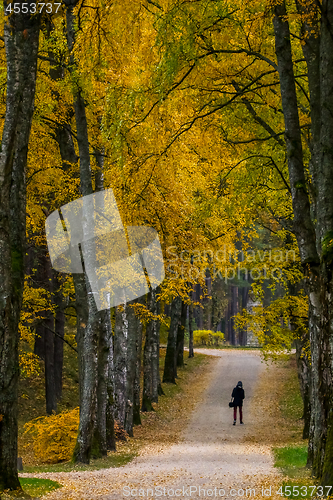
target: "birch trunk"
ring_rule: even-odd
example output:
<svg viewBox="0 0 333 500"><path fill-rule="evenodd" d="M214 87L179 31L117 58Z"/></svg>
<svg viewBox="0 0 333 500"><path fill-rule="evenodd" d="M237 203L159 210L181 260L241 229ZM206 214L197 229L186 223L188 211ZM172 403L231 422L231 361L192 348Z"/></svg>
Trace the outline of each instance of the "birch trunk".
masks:
<svg viewBox="0 0 333 500"><path fill-rule="evenodd" d="M0 416L0 492L6 489L20 489L17 471L17 405L19 372L18 355L18 326L22 302L24 275L24 263L26 236L25 224L26 210L26 184L25 175L29 139L34 106L40 16L30 16L26 14L16 14L5 20L4 35L7 63L6 108L0 157ZM4 1L4 9L8 5Z"/></svg>
<svg viewBox="0 0 333 500"><path fill-rule="evenodd" d="M331 2L324 0L321 7L321 32L318 41L313 40L318 34L315 27L312 37L308 38L305 44L304 53L308 68L311 102L312 133L311 160L310 164L313 180L312 193L314 210L310 206L305 178L300 127L299 123L289 28L284 2L275 7L274 27L276 51L286 132L285 137L287 149L289 173L293 205L294 221L294 229L306 278L307 291L309 296L309 329L311 353L311 417L309 433L309 445L308 462L312 467L314 475L324 484L329 484L333 479L333 424L332 349L333 345L332 282L332 270L333 200L332 195L333 183L332 172L333 156L332 145L333 123L333 95L332 91L333 71L333 43L331 33L333 18L333 7ZM304 8L312 8L315 13L318 7L314 2L308 2ZM315 214L315 228L312 222L311 214ZM315 24L318 17L312 16ZM303 23L303 30L307 30L307 26Z"/></svg>
<svg viewBox="0 0 333 500"><path fill-rule="evenodd" d="M110 352L112 348L112 330L110 312L109 310L99 311L98 334L98 369L97 392L97 424L95 430L93 451L92 456L98 457L107 455L108 446L107 433L108 420L107 417L107 409L109 396L108 391L109 370L113 368L109 362L110 356Z"/></svg>
<svg viewBox="0 0 333 500"><path fill-rule="evenodd" d="M111 334L110 341L110 347L108 360L108 368L107 391L106 421L106 442L108 451L116 451L115 431L114 424L115 404L114 381L114 370L113 337Z"/></svg>
<svg viewBox="0 0 333 500"><path fill-rule="evenodd" d="M159 374L158 365L159 362L158 355L159 350L158 345L157 319L151 319L146 326L146 330L143 360L143 387L142 406L141 410L144 412L153 410L152 402L158 402L158 397ZM148 306L151 313L156 317L157 311L156 290L151 290L148 295Z"/></svg>
<svg viewBox="0 0 333 500"><path fill-rule="evenodd" d="M126 402L125 423L124 427L129 436L133 436L134 414L133 415L134 405L134 390L136 375L137 353L137 344L139 329L139 319L136 317L134 308L131 306L134 302L127 304L128 335L127 348L127 366L126 389Z"/></svg>
<svg viewBox="0 0 333 500"><path fill-rule="evenodd" d="M74 462L89 463L91 454L98 456L102 453L98 448L99 444L95 440L93 445L93 439L96 432L100 434L101 429L95 430L96 424L97 399L98 355L97 349L98 343L97 335L99 319L98 313L87 274L84 273L87 298L87 323L78 330L78 335L83 336L78 341L81 386L80 393L80 421L77 441L73 457ZM87 196L93 193L87 121L84 101L78 75L75 75L74 104L80 163L80 188L83 196ZM93 215L94 211L92 199L88 199L87 203L91 203L91 206L83 205L82 224L84 243L84 252L85 266L94 269L95 253L94 239L89 239L94 226ZM71 71L74 72L75 62L73 51L75 40L75 16L73 10L73 3L65 2L67 6L66 11L67 41L72 67Z"/></svg>
<svg viewBox="0 0 333 500"><path fill-rule="evenodd" d="M141 392L140 387L141 369L142 363L142 338L143 326L141 321L138 321L138 328L136 344L136 354L135 377L134 383L133 406L133 425L141 425L140 406L140 396Z"/></svg>
<svg viewBox="0 0 333 500"><path fill-rule="evenodd" d="M115 418L124 428L125 422L127 399L126 395L127 385L127 353L128 331L128 327L127 310L126 306L127 305L116 307L115 316L114 352L114 383L115 405Z"/></svg>

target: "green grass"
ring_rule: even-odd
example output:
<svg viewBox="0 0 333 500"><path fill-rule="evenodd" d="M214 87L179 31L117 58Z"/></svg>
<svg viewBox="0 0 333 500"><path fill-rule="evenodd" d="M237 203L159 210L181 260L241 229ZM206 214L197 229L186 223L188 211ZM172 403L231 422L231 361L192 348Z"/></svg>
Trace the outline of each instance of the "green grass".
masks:
<svg viewBox="0 0 333 500"><path fill-rule="evenodd" d="M275 460L274 466L280 468L284 474L290 477L296 477L303 474L305 471L307 459L307 446L306 445L302 446L289 446L278 448L273 449Z"/></svg>
<svg viewBox="0 0 333 500"><path fill-rule="evenodd" d="M38 499L44 495L57 489L63 486L57 482L48 479L30 478L20 478L20 482L23 492L14 491L12 492L6 492L2 494L1 498L5 500L6 499L20 498L23 499Z"/></svg>
<svg viewBox="0 0 333 500"><path fill-rule="evenodd" d="M30 478L20 478L21 486L24 492L33 497L39 497L45 495L45 494L62 487L59 483L48 479Z"/></svg>
<svg viewBox="0 0 333 500"><path fill-rule="evenodd" d="M312 497L313 487L315 484L313 480L310 476L310 471L306 468L307 458L307 445L302 445L300 446L289 446L274 448L273 447L274 459L275 457L274 466L280 469L284 476L286 476L291 479L283 481L282 486L282 492L284 493L284 497L293 499L310 498ZM286 488L286 486L291 488Z"/></svg>

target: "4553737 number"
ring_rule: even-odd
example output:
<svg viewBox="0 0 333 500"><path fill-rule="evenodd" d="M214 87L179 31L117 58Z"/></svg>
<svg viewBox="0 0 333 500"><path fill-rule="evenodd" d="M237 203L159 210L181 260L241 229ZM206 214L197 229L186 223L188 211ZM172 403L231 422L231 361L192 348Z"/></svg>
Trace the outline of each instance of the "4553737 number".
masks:
<svg viewBox="0 0 333 500"><path fill-rule="evenodd" d="M5 10L5 15L9 15L13 13L19 14L21 13L26 14L30 13L28 14L42 13L43 9L47 14L57 13L62 3L36 3L9 3Z"/></svg>
<svg viewBox="0 0 333 500"><path fill-rule="evenodd" d="M277 494L288 497L290 496L295 497L300 496L298 497L318 496L328 496L332 490L332 486L292 486L286 485L280 487L277 492Z"/></svg>

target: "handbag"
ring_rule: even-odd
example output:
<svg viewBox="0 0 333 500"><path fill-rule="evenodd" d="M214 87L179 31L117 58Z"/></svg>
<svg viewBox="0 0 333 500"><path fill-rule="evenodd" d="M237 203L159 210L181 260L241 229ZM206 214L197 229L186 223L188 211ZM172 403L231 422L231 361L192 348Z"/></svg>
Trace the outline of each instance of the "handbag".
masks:
<svg viewBox="0 0 333 500"><path fill-rule="evenodd" d="M233 401L230 401L229 403L229 407L232 408L235 406Z"/></svg>

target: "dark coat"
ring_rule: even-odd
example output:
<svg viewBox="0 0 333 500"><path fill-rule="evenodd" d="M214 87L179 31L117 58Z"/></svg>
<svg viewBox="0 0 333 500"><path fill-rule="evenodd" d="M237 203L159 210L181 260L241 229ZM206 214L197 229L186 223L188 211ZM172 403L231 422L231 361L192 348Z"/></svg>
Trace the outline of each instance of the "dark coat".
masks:
<svg viewBox="0 0 333 500"><path fill-rule="evenodd" d="M237 406L242 406L243 404L243 400L245 397L244 389L242 387L238 387L238 386L233 389L232 396L230 397L234 398L234 405Z"/></svg>

